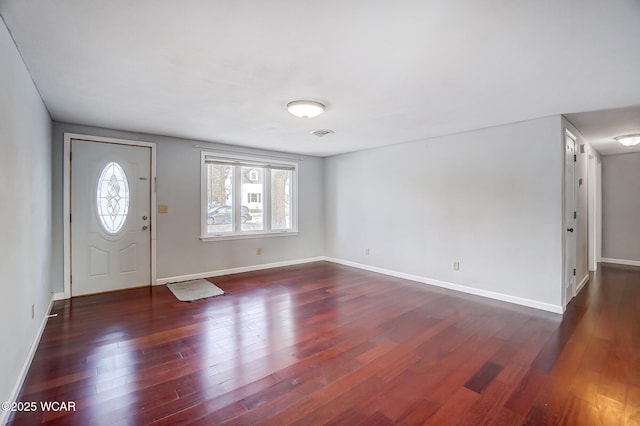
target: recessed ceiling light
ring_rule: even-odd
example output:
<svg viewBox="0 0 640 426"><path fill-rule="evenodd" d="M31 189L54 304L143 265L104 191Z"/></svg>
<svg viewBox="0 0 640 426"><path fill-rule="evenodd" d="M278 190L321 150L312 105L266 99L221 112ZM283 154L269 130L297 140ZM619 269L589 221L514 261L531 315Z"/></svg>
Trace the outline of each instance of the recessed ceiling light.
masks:
<svg viewBox="0 0 640 426"><path fill-rule="evenodd" d="M308 100L298 100L287 103L287 108L290 113L300 118L313 118L323 113L325 109L325 105L319 102Z"/></svg>
<svg viewBox="0 0 640 426"><path fill-rule="evenodd" d="M615 140L624 145L630 147L630 146L634 146L640 144L640 133L638 134L634 134L619 136L614 138Z"/></svg>
<svg viewBox="0 0 640 426"><path fill-rule="evenodd" d="M331 130L325 129L320 129L309 132L311 133L311 134L319 137L323 137L330 134L335 133Z"/></svg>

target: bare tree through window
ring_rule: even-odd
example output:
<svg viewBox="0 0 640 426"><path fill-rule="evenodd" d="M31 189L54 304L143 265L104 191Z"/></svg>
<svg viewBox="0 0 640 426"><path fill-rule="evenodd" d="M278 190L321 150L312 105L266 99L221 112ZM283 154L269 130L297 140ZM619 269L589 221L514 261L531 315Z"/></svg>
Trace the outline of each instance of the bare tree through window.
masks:
<svg viewBox="0 0 640 426"><path fill-rule="evenodd" d="M272 229L285 229L289 228L289 184L291 172L284 170L272 170L271 184L272 190L272 194L271 198L272 202L272 211L271 215L272 223Z"/></svg>
<svg viewBox="0 0 640 426"><path fill-rule="evenodd" d="M233 168L232 166L212 164L208 164L208 171L207 178L208 180L207 189L208 187L207 196L208 207L215 207L230 204L232 193L232 184L231 184Z"/></svg>

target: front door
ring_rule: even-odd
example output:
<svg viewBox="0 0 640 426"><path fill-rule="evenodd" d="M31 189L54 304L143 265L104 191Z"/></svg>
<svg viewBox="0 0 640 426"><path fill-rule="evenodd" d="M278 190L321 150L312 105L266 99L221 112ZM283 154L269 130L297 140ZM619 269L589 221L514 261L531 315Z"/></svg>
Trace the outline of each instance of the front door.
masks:
<svg viewBox="0 0 640 426"><path fill-rule="evenodd" d="M146 147L72 139L71 147L71 295L76 296L150 285L151 265L150 261L151 245L150 224L151 180L151 148Z"/></svg>

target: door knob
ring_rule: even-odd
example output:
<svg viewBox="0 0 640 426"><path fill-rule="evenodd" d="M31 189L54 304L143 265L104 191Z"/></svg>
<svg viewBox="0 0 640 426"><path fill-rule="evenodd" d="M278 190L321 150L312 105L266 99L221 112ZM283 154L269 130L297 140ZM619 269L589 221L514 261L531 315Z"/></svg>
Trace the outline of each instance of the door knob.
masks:
<svg viewBox="0 0 640 426"><path fill-rule="evenodd" d="M567 232L574 232L574 229L573 228L569 228L568 227Z"/></svg>
<svg viewBox="0 0 640 426"><path fill-rule="evenodd" d="M142 228L143 231L146 231L148 228L148 226L144 225Z"/></svg>

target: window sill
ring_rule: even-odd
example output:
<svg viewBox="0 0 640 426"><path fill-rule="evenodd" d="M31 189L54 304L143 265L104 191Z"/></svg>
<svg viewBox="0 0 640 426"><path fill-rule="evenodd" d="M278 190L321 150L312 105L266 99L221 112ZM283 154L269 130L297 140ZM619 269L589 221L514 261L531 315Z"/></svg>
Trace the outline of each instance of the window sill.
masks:
<svg viewBox="0 0 640 426"><path fill-rule="evenodd" d="M204 242L224 241L228 240L251 239L259 238L276 237L280 237L293 236L298 235L298 231L281 231L279 232L263 232L257 233L231 234L209 235L201 236L200 240Z"/></svg>

